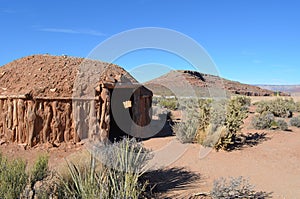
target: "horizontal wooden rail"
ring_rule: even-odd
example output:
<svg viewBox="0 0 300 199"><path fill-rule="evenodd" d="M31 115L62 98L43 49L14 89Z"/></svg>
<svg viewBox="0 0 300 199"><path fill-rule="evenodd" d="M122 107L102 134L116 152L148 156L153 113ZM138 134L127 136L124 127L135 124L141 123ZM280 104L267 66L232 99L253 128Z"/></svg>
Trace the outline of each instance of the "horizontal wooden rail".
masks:
<svg viewBox="0 0 300 199"><path fill-rule="evenodd" d="M99 97L35 97L31 98L24 95L0 95L0 99L20 99L37 100L49 100L53 101L58 100L62 100L73 101L71 100L80 101L89 101L94 100L98 101L99 99Z"/></svg>

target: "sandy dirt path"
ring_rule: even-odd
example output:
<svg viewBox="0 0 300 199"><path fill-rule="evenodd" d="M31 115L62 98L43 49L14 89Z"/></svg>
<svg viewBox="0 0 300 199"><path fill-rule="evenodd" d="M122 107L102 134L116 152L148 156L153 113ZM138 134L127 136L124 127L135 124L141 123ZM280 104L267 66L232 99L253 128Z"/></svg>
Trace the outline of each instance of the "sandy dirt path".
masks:
<svg viewBox="0 0 300 199"><path fill-rule="evenodd" d="M256 189L274 193L273 198L300 198L300 133L299 129L292 128L294 132L268 131L267 136L269 139L253 147L248 147L238 150L230 152L220 151L219 152L213 151L203 158L198 157L201 149L199 145L193 144L189 144L185 153L166 168L183 168L188 171L199 174L200 180L193 182L191 187L166 191L166 195L172 195L187 196L199 192L205 192L211 189L214 179L221 177L227 177L231 176L235 177L242 176L249 178L250 182L255 185ZM174 136L167 138L158 138L145 141L145 146L154 150L161 149L168 143L173 143ZM166 181L169 181L166 175Z"/></svg>

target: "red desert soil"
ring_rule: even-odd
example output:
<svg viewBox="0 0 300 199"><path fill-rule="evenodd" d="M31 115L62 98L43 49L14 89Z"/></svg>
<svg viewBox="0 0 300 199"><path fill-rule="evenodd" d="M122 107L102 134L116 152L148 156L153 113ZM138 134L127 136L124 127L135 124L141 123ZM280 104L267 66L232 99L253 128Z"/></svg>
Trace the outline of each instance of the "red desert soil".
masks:
<svg viewBox="0 0 300 199"><path fill-rule="evenodd" d="M213 150L209 152L206 156L200 158L200 152L205 153L200 145L192 144L181 145L174 137L153 138L143 142L145 146L153 150L156 155L154 158L155 162L160 162L164 169L155 176L160 179L158 187L162 187L163 193L160 197L185 198L199 192L207 192L211 189L214 179L221 177L234 177L243 176L249 179L251 184L255 185L257 190L261 190L269 192L273 192L273 198L298 198L300 195L300 129L291 127L291 132L276 131L256 131L247 127L251 118L250 116L245 122L244 132L248 133L252 132L265 133L268 139L252 147L247 147L230 152L221 151L217 152ZM19 157L25 159L30 165L39 154L50 153L50 168L56 168L65 163L65 158L69 158L77 154L81 154L85 150L85 146L64 145L58 148L53 148L47 149L46 145L41 145L33 149L25 150L20 146L10 144L0 146L0 151L9 157ZM199 179L189 182L189 174L199 174ZM185 152L182 154L176 154L176 150ZM181 177L186 182L180 181Z"/></svg>

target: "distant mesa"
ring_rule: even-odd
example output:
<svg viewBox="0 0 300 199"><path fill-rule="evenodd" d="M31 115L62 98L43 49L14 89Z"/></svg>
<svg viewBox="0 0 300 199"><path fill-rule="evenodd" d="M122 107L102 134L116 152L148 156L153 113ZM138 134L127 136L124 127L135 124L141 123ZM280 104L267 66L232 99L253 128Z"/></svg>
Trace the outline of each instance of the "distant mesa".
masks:
<svg viewBox="0 0 300 199"><path fill-rule="evenodd" d="M261 88L271 90L275 92L282 92L287 93L291 95L295 95L300 96L300 85L255 85Z"/></svg>

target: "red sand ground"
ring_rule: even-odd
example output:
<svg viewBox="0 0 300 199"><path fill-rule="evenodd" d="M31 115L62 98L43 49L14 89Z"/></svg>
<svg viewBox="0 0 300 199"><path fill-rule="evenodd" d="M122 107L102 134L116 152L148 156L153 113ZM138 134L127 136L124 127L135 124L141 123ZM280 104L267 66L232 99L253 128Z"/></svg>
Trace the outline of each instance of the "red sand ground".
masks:
<svg viewBox="0 0 300 199"><path fill-rule="evenodd" d="M256 185L256 189L269 192L273 191L273 198L300 198L300 192L300 129L294 128L290 128L292 132L274 131L255 131L247 128L251 117L246 120L246 127L242 130L246 133L251 132L265 132L269 139L253 147L248 147L230 152L220 151L212 151L202 159L198 156L201 149L200 145L192 144L182 145L175 141L176 137L155 138L144 141L145 147L153 149L156 153L167 149L171 149L165 153L162 159L167 159L171 156L173 151L172 147L177 149L183 146L186 150L184 154L178 158L172 163L163 168L165 172L157 173L156 178L160 178L157 186L164 194L160 197L184 198L199 192L206 192L210 190L214 179L221 177L225 177L234 176L234 177L243 176L250 179L251 184ZM47 149L45 145L25 151L21 146L13 145L1 145L0 151L10 157L20 157L26 159L31 164L38 154L45 153L50 153L50 164L51 168L55 168L66 161L63 159L77 152L84 150L84 146L65 145L58 148L53 148ZM200 178L194 181L190 179L188 175L194 174L199 174ZM171 168L178 168L172 170ZM189 178L191 182L188 182Z"/></svg>

